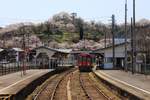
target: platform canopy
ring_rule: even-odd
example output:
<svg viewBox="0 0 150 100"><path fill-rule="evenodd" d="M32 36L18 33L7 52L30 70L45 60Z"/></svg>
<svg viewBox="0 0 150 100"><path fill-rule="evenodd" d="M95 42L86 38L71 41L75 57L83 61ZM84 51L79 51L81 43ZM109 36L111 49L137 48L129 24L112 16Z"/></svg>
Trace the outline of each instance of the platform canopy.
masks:
<svg viewBox="0 0 150 100"><path fill-rule="evenodd" d="M24 50L20 48L12 48L12 50L19 52L23 52Z"/></svg>
<svg viewBox="0 0 150 100"><path fill-rule="evenodd" d="M69 53L73 50L71 49L56 49L44 46L39 46L41 47L38 47L34 49L32 49L36 51L36 56L37 56L41 53L46 53L47 54L49 58L56 57L62 57L63 55L67 56L65 55L71 54Z"/></svg>

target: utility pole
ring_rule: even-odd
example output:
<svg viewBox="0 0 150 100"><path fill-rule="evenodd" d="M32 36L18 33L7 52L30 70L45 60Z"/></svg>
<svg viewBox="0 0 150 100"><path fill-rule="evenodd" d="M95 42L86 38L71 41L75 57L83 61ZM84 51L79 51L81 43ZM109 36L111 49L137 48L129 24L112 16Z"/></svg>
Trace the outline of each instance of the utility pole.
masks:
<svg viewBox="0 0 150 100"><path fill-rule="evenodd" d="M36 47L37 49L38 45L37 41L38 43L37 36L35 42L36 40Z"/></svg>
<svg viewBox="0 0 150 100"><path fill-rule="evenodd" d="M77 18L77 13L73 12L72 14L71 12L72 18L72 23L74 27L74 31L72 32L76 32L76 28L77 30L75 20L76 16ZM70 37L74 36L72 35L74 34L70 34Z"/></svg>
<svg viewBox="0 0 150 100"><path fill-rule="evenodd" d="M134 34L133 43L133 52L134 56L133 61L133 71L134 71L134 67L136 67L136 40L135 27L135 0L133 0L133 36ZM133 72L133 73L134 73L135 72Z"/></svg>
<svg viewBox="0 0 150 100"><path fill-rule="evenodd" d="M127 64L127 0L125 0L125 71L129 70L128 69Z"/></svg>
<svg viewBox="0 0 150 100"><path fill-rule="evenodd" d="M23 75L27 74L26 73L25 69L26 71L25 65L26 53L25 40L25 34L23 32L23 42L22 47L24 51L23 58Z"/></svg>
<svg viewBox="0 0 150 100"><path fill-rule="evenodd" d="M26 67L25 63L26 57L26 49L25 36L25 27L24 25L21 29L21 32L23 36L22 39L22 47L24 51L23 56L23 65L22 67L23 75L27 74L26 73Z"/></svg>
<svg viewBox="0 0 150 100"><path fill-rule="evenodd" d="M106 38L107 38L106 35L106 30L104 26L104 31L105 29L104 33L105 31L104 36L105 40L103 41L105 42L104 45L105 47L103 48L106 48L106 41L107 43ZM106 57L104 57L104 63L106 63ZM104 53L105 55L105 50Z"/></svg>
<svg viewBox="0 0 150 100"><path fill-rule="evenodd" d="M133 37L134 36L133 33L133 19L131 17L131 56L132 64L131 62L132 70L132 74L134 74L134 50Z"/></svg>
<svg viewBox="0 0 150 100"><path fill-rule="evenodd" d="M29 54L30 42L30 30L27 34L28 36L28 40L27 53L27 62L29 62Z"/></svg>
<svg viewBox="0 0 150 100"><path fill-rule="evenodd" d="M5 48L5 42L6 44L5 38L5 34L2 35L3 39L3 48Z"/></svg>
<svg viewBox="0 0 150 100"><path fill-rule="evenodd" d="M106 34L106 30L104 26L104 33L105 31L104 36L104 40L105 38L104 42L104 46L106 49L106 37L107 39Z"/></svg>
<svg viewBox="0 0 150 100"><path fill-rule="evenodd" d="M73 21L73 24L75 24L75 19L77 15L78 14L74 12L72 13L71 13Z"/></svg>
<svg viewBox="0 0 150 100"><path fill-rule="evenodd" d="M30 33L28 32L27 36L28 34L28 48L29 50L30 40Z"/></svg>
<svg viewBox="0 0 150 100"><path fill-rule="evenodd" d="M113 51L112 49L113 55L113 68L117 67L115 65L115 36L114 32L115 26L115 15L112 15L112 43Z"/></svg>

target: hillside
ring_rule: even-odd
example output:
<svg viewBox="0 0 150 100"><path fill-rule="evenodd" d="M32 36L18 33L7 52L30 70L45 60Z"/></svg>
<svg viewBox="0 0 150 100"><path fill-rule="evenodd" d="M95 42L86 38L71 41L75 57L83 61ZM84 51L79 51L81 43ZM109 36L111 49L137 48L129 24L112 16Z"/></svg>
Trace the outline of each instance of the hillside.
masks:
<svg viewBox="0 0 150 100"><path fill-rule="evenodd" d="M45 45L56 48L65 48L63 47L70 48L78 48L78 44L84 45L82 44L84 43L80 39L83 33L83 39L87 42L88 48L98 48L94 46L96 45L98 46L99 41L104 38L105 33L107 38L111 38L111 27L102 23L93 21L87 22L82 19L83 18L78 17L73 14L69 14L65 12L62 12L55 15L51 18L44 22L38 24L28 23L19 23L11 25L9 25L3 28L0 28L0 43L1 47L6 47L4 48L13 47L22 47L23 39L23 35L25 38L26 47L30 47L31 48L45 44L43 45ZM143 19L136 23L137 28L136 30L138 41L143 39L144 41L145 36L149 36L150 28L150 21L145 19ZM115 36L117 38L124 38L124 26L123 24L121 25L116 25ZM130 28L130 24L128 24L128 38L130 38ZM84 46L79 47L82 49L83 47Z"/></svg>

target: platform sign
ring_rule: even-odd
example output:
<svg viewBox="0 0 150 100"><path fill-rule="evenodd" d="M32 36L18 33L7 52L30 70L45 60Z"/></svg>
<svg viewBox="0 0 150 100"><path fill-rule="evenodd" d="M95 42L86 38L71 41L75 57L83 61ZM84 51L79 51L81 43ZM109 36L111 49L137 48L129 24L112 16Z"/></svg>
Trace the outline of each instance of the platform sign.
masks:
<svg viewBox="0 0 150 100"><path fill-rule="evenodd" d="M136 58L136 62L139 63L143 63L145 59L145 55L141 53L139 53Z"/></svg>

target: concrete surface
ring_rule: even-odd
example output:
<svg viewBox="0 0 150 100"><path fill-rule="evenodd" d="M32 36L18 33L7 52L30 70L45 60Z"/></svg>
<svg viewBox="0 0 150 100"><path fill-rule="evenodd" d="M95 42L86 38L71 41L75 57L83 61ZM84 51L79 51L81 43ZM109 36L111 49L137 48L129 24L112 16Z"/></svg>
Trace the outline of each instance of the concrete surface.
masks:
<svg viewBox="0 0 150 100"><path fill-rule="evenodd" d="M131 72L127 72L119 70L96 70L95 73L96 74L100 77L111 83L116 86L124 90L128 91L128 92L133 94L141 98L145 99L150 100L150 75L148 76L147 76L140 74L132 74Z"/></svg>
<svg viewBox="0 0 150 100"><path fill-rule="evenodd" d="M51 71L52 71L51 69L47 69L39 70L35 69L37 70L28 70L26 71L26 75L21 75L21 72L18 72L6 75L0 77L0 94L15 94L23 88L28 84L34 80L42 76Z"/></svg>

